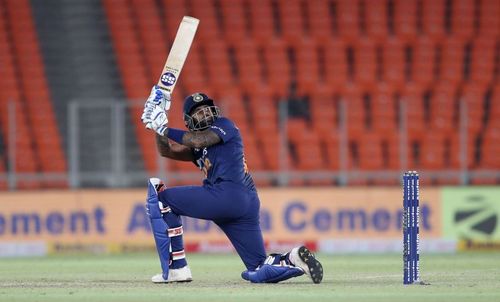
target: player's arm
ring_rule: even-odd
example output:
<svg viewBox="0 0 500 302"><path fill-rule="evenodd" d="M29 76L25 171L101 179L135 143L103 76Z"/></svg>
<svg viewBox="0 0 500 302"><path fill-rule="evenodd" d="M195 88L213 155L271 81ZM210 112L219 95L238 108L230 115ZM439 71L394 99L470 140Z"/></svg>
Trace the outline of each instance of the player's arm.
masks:
<svg viewBox="0 0 500 302"><path fill-rule="evenodd" d="M157 148L161 156L176 160L185 161L194 161L194 156L191 148L184 145L176 144L172 144L166 136L162 136L156 133L156 142Z"/></svg>
<svg viewBox="0 0 500 302"><path fill-rule="evenodd" d="M189 148L199 148L197 149L208 147L220 143L221 139L216 133L209 129L207 129L202 131L188 132L183 133L182 138L182 145ZM168 131L173 129L167 129L167 133L164 135L168 136Z"/></svg>

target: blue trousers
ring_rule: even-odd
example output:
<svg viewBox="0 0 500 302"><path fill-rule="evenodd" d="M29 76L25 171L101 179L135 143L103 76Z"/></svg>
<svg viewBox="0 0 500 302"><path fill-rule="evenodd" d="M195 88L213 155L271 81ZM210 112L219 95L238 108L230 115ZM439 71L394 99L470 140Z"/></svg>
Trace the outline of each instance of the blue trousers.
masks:
<svg viewBox="0 0 500 302"><path fill-rule="evenodd" d="M259 222L260 201L256 191L249 190L241 185L226 181L223 181L213 185L206 183L202 186L184 186L168 188L159 193L159 199L165 206L169 206L173 212L179 215L212 221L219 226L229 239L248 270L254 270L263 263L266 257L262 234Z"/></svg>

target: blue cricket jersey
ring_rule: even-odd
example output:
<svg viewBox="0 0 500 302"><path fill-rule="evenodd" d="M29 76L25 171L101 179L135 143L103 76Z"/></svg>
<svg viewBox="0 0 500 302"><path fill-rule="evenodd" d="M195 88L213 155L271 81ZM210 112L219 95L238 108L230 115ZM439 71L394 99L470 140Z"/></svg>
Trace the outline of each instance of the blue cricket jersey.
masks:
<svg viewBox="0 0 500 302"><path fill-rule="evenodd" d="M246 161L244 156L243 143L239 130L233 122L227 118L223 117L219 117L214 122L209 129L217 134L221 139L220 143L201 149L194 149L195 163L205 174L205 178L204 183L215 184L224 181L228 181L242 185L251 190L255 190L255 185L247 167Z"/></svg>

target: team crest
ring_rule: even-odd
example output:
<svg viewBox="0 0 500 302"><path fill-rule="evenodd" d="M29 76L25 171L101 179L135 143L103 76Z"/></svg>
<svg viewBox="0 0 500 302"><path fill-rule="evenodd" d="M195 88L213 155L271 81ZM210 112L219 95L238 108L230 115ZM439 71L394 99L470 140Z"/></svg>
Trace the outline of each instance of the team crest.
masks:
<svg viewBox="0 0 500 302"><path fill-rule="evenodd" d="M204 97L200 94L194 94L193 96L193 100L194 102L198 102L203 101Z"/></svg>

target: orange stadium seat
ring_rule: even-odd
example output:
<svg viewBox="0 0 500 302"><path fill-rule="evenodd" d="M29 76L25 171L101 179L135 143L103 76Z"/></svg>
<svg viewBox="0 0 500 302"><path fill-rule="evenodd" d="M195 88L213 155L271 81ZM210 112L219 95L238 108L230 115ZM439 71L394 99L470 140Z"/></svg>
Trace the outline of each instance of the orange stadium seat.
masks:
<svg viewBox="0 0 500 302"><path fill-rule="evenodd" d="M339 97L332 94L312 94L309 102L310 106L311 117L312 125L314 132L318 134L320 137L327 136L332 132L338 130L338 107Z"/></svg>
<svg viewBox="0 0 500 302"><path fill-rule="evenodd" d="M184 95L181 95L176 93L172 95L171 109L170 107L169 112L170 113L168 117L170 126L175 128L186 129L186 128L183 116L183 103ZM147 133L149 133L149 131L143 130Z"/></svg>
<svg viewBox="0 0 500 302"><path fill-rule="evenodd" d="M475 40L473 44L471 60L470 80L475 83L488 84L493 80L495 71L495 59L496 53L498 53L497 49L498 41L492 39L488 37L482 37Z"/></svg>
<svg viewBox="0 0 500 302"><path fill-rule="evenodd" d="M301 6L301 0L279 0L278 3L280 14L281 25L282 31L282 36L288 43L293 44L302 39L306 34L304 27L307 20L303 18L305 12Z"/></svg>
<svg viewBox="0 0 500 302"><path fill-rule="evenodd" d="M384 43L383 54L383 60L384 64L383 71L383 79L387 82L393 85L401 85L406 82L405 73L406 62L405 59L405 46L402 41L396 38L390 38Z"/></svg>
<svg viewBox="0 0 500 302"><path fill-rule="evenodd" d="M477 168L477 162L476 164L475 154L481 150L477 150L476 143L479 133L478 131L467 133L467 137L461 137L460 131L452 134L452 135L446 138L449 145L448 153L445 159L446 163L447 163L446 168L451 169L462 169L463 166L462 161L463 160L467 161L465 166L469 169ZM465 158L462 158L462 152L464 145L466 149Z"/></svg>
<svg viewBox="0 0 500 302"><path fill-rule="evenodd" d="M244 134L243 139L245 153L245 157L247 161L247 164L250 170L260 171L265 169L264 164L261 157L260 147L258 143L253 134L249 133L245 135Z"/></svg>
<svg viewBox="0 0 500 302"><path fill-rule="evenodd" d="M487 91L487 88L481 85L470 84L463 86L462 94L460 98L460 102L466 106L465 113L467 118L466 123L468 131L476 132L480 130L483 126L483 117L485 116L484 107L485 109L484 102Z"/></svg>
<svg viewBox="0 0 500 302"><path fill-rule="evenodd" d="M357 1L347 0L340 0L336 2L336 7L338 22L339 33L345 40L350 42L355 40L359 37L360 33L359 26L359 6Z"/></svg>
<svg viewBox="0 0 500 302"><path fill-rule="evenodd" d="M400 100L395 98L396 91L388 85L384 83L384 84L378 84L372 92L371 99L371 109L369 113L372 117L372 129L378 133L389 132L392 130L397 129L397 108L399 107L397 103Z"/></svg>
<svg viewBox="0 0 500 302"><path fill-rule="evenodd" d="M425 132L418 131L414 132L410 130L407 134L403 134L403 139L406 139L402 143L404 149L400 151L406 158L406 169L416 170L420 168L422 160L422 141L424 140L424 136Z"/></svg>
<svg viewBox="0 0 500 302"><path fill-rule="evenodd" d="M424 91L419 87L415 85L407 85L403 91L401 98L405 116L406 124L406 128L408 132L413 133L421 133L425 132L427 127L426 115L424 107L423 98Z"/></svg>
<svg viewBox="0 0 500 302"><path fill-rule="evenodd" d="M168 167L168 171L175 172L181 171L188 172L195 172L200 171L198 167L193 164L193 162L187 161L180 161L165 159L166 161L166 166Z"/></svg>
<svg viewBox="0 0 500 302"><path fill-rule="evenodd" d="M182 0L161 0L161 2L156 2L161 4L161 10L160 8L161 13L164 17L162 21L166 23L167 35L168 39L172 41L176 34L180 22L184 16L188 15L188 16L194 13L188 9L186 1Z"/></svg>
<svg viewBox="0 0 500 302"><path fill-rule="evenodd" d="M309 130L306 122L302 119L292 119L287 122L288 139L294 146L297 157L293 167L300 170L319 170L323 168L323 158L319 143L319 138L310 128Z"/></svg>
<svg viewBox="0 0 500 302"><path fill-rule="evenodd" d="M220 1L223 18L223 32L224 38L226 42L231 42L235 44L246 38L249 28L246 27L250 20L246 18L249 17L246 15L244 2L241 1L225 0Z"/></svg>
<svg viewBox="0 0 500 302"><path fill-rule="evenodd" d="M341 167L340 162L341 158L340 141L340 136L338 131L332 131L326 135L320 135L320 144L323 146L326 158L325 169L334 171L338 171Z"/></svg>
<svg viewBox="0 0 500 302"><path fill-rule="evenodd" d="M206 57L208 65L208 70L209 74L208 79L209 84L216 90L222 90L227 88L225 87L230 87L234 81L231 74L231 69L228 58L226 45L222 42L218 42L214 41L205 49Z"/></svg>
<svg viewBox="0 0 500 302"><path fill-rule="evenodd" d="M178 83L182 87L184 87L188 94L190 94L199 91L205 91L209 88L208 81L208 72L205 70L209 67L203 61L200 49L199 50L200 44L195 42L191 47L189 55L189 60L186 61L182 71L182 76Z"/></svg>
<svg viewBox="0 0 500 302"><path fill-rule="evenodd" d="M182 91L211 91L226 115L236 122L245 142L248 162L251 170L278 171L285 160L291 169L305 171L340 170L341 110L345 104L348 143L346 165L357 171L397 171L402 168L436 171L443 169L460 169L460 142L459 129L460 101L467 105L467 160L469 169L484 169L499 164L494 156L499 144L496 129L500 127L495 80L500 4L493 0L453 0L359 1L343 0L314 2L298 0L257 1L153 0L131 0L116 8L113 0L104 0L118 63L128 98L142 98L148 93L151 81L156 81L168 47L176 32L178 24L183 15L192 15L203 20L178 85ZM286 97L292 81L297 82L298 94L309 96L311 120L289 120L287 136L291 145L290 158L281 159L277 101ZM354 178L352 184L395 184L397 180ZM429 183L457 183L457 179L434 178ZM290 185L322 183L293 178ZM408 145L401 150L400 136L408 132ZM49 98L48 88L40 85L39 96ZM43 69L26 65L34 73L43 75ZM4 82L2 86L15 91L15 83ZM401 151L409 154L406 165L401 158ZM184 172L185 166L173 164L174 169ZM399 120L400 109L405 109L406 118ZM148 170L156 166L152 163L147 163ZM158 7L162 8L160 14L154 14ZM172 118L177 123L182 123L182 119ZM159 39L165 43L150 43ZM271 182L259 178L265 185Z"/></svg>
<svg viewBox="0 0 500 302"><path fill-rule="evenodd" d="M422 22L423 30L424 34L428 36L435 41L436 41L442 38L446 35L445 28L445 18L444 20L445 12L445 0L423 0L422 5L423 15Z"/></svg>
<svg viewBox="0 0 500 302"><path fill-rule="evenodd" d="M361 136L360 136L357 142L358 143L359 155L359 168L366 171L376 170L380 170L384 168L383 164L382 155L382 151L381 138L379 134L372 132L366 132Z"/></svg>
<svg viewBox="0 0 500 302"><path fill-rule="evenodd" d="M247 115L248 115L246 106L244 103L243 97L241 93L238 89L226 89L228 90L221 91L219 96L215 100L216 103L222 111L222 114L234 120L239 127L243 123L247 123ZM242 125L240 128L245 126Z"/></svg>
<svg viewBox="0 0 500 302"><path fill-rule="evenodd" d="M432 93L430 103L430 111L431 129L438 131L449 131L454 130L456 126L454 121L454 117L456 113L455 108L456 110L457 92L455 86L445 85L436 86Z"/></svg>
<svg viewBox="0 0 500 302"><path fill-rule="evenodd" d="M326 84L330 85L335 87L344 86L348 80L348 75L347 50L347 46L342 40L338 39L333 39L326 43L324 50L325 54L325 60Z"/></svg>
<svg viewBox="0 0 500 302"><path fill-rule="evenodd" d="M162 26L155 4L154 0L132 0L131 5L132 11L134 12L135 20L138 31L140 44L144 52L144 57L147 67L149 78L153 81L157 80L161 72L168 52L164 34L162 30Z"/></svg>
<svg viewBox="0 0 500 302"><path fill-rule="evenodd" d="M325 167L323 159L323 155L320 147L318 138L312 133L307 134L309 135L304 136L301 142L296 144L296 147L298 158L297 170L310 171L321 170Z"/></svg>
<svg viewBox="0 0 500 302"><path fill-rule="evenodd" d="M481 160L480 164L482 168L489 170L496 170L500 169L500 161L498 155L500 152L500 127L496 127L487 130L484 135L483 146L482 144Z"/></svg>
<svg viewBox="0 0 500 302"><path fill-rule="evenodd" d="M260 95L251 96L250 107L250 112L252 116L252 119L254 122L256 134L261 137L263 137L274 134L278 134L278 116L277 111L276 104L270 96Z"/></svg>
<svg viewBox="0 0 500 302"><path fill-rule="evenodd" d="M283 158L281 155L281 149L279 136L277 132L270 132L266 135L260 135L259 142L261 150L265 164L266 169L276 171L280 169L281 161L285 161L291 163L290 158Z"/></svg>
<svg viewBox="0 0 500 302"><path fill-rule="evenodd" d="M275 20L270 4L271 2L267 1L263 2L259 1L248 1L250 12L249 12L251 19L252 38L258 43L265 43L269 42L275 38L275 32L274 27L273 20Z"/></svg>
<svg viewBox="0 0 500 302"><path fill-rule="evenodd" d="M498 127L500 128L500 116L500 86L496 84L493 88L491 93L492 93L490 101L490 109L487 113L489 114L487 118L488 122L488 127L490 128L494 128Z"/></svg>
<svg viewBox="0 0 500 302"><path fill-rule="evenodd" d="M358 84L372 84L376 81L377 65L377 46L371 38L361 38L354 44L355 48L354 62L355 68L355 82Z"/></svg>
<svg viewBox="0 0 500 302"><path fill-rule="evenodd" d="M269 72L269 82L274 92L280 95L284 95L288 91L291 80L291 68L290 64L287 59L287 53L286 44L281 40L273 40L267 45L264 50L264 54L266 62L265 65Z"/></svg>
<svg viewBox="0 0 500 302"><path fill-rule="evenodd" d="M307 129L307 124L305 120L300 118L292 118L287 121L287 139L291 142L293 143L297 143L303 140L303 138L307 135L309 131Z"/></svg>
<svg viewBox="0 0 500 302"><path fill-rule="evenodd" d="M343 103L345 107L346 121L346 125L349 138L354 136L358 136L364 132L368 128L366 124L366 120L367 114L365 111L364 98L366 96L365 91L361 91L354 87L350 87L352 88L343 95Z"/></svg>
<svg viewBox="0 0 500 302"><path fill-rule="evenodd" d="M399 139L399 136L396 129L389 132L381 133L382 141L381 139L382 155L382 163L384 170L395 171L400 171L403 167L402 168L401 156L403 152L401 146ZM387 184L387 181L384 181L383 184Z"/></svg>
<svg viewBox="0 0 500 302"><path fill-rule="evenodd" d="M254 130L253 123L245 119L242 119L238 120L234 120L239 130L243 139L248 135L249 136L254 136Z"/></svg>
<svg viewBox="0 0 500 302"><path fill-rule="evenodd" d="M337 21L337 16L332 15L332 11L334 6L335 6L335 2L320 1L316 2L303 2L308 4L309 18L310 30L309 35L318 42L322 44L327 43L330 41L333 34L336 29L334 25Z"/></svg>
<svg viewBox="0 0 500 302"><path fill-rule="evenodd" d="M495 0L485 0L479 2L479 16L480 14L479 23L479 35L482 37L488 37L493 40L498 38L500 34L500 18L497 17L500 15L500 2Z"/></svg>
<svg viewBox="0 0 500 302"><path fill-rule="evenodd" d="M445 136L439 132L433 131L425 134L424 138L421 143L421 150L420 157L421 163L420 168L424 170L436 171L445 168L444 161L446 155L445 151L444 140Z"/></svg>
<svg viewBox="0 0 500 302"><path fill-rule="evenodd" d="M122 80L127 98L130 100L144 99L148 94L152 84L151 79L146 78L147 70L143 63L143 58L139 46L139 42L137 28L135 24L137 20L133 19L132 8L131 4L121 5L121 9L115 9L116 5L116 1L112 0L104 0L103 4L110 29L113 46L118 50L116 54L118 66L122 76ZM138 119L134 119L136 135L140 146L143 157L146 170L152 172L157 170L156 151L149 146L154 145L154 137L148 134ZM140 108L132 108L130 113L140 117ZM153 73L149 73L151 78Z"/></svg>
<svg viewBox="0 0 500 302"><path fill-rule="evenodd" d="M413 41L417 35L418 31L417 26L417 0L406 0L402 1L394 1L394 29L396 34L398 38L405 42Z"/></svg>
<svg viewBox="0 0 500 302"><path fill-rule="evenodd" d="M471 38L474 34L474 24L475 20L474 16L475 10L475 0L455 0L453 2L451 14L452 16L451 29L453 36L459 36L466 39Z"/></svg>
<svg viewBox="0 0 500 302"><path fill-rule="evenodd" d="M440 80L443 81L453 83L457 83L463 79L464 46L464 42L461 38L453 37L448 37L443 40L442 46L442 52L440 64Z"/></svg>
<svg viewBox="0 0 500 302"><path fill-rule="evenodd" d="M236 62L238 67L239 73L239 86L247 90L257 90L260 85L264 80L262 76L261 64L259 61L257 48L253 41L249 39L245 39L241 41L232 45L235 49L236 55Z"/></svg>
<svg viewBox="0 0 500 302"><path fill-rule="evenodd" d="M211 43L217 40L219 40L219 36L221 32L217 22L217 18L214 5L212 5L212 2L203 0L192 0L189 7L192 11L192 16L202 20L201 26L198 27L198 30L196 35L196 39L200 41L201 43L206 42Z"/></svg>
<svg viewBox="0 0 500 302"><path fill-rule="evenodd" d="M383 0L372 0L368 1L364 1L364 8L366 32L369 37L376 41L384 41L388 34L388 20L387 16L388 6L387 1Z"/></svg>
<svg viewBox="0 0 500 302"><path fill-rule="evenodd" d="M436 43L426 36L420 36L415 42L413 50L412 71L411 77L414 82L421 85L429 85L434 82L435 78L434 71L435 71L436 55Z"/></svg>
<svg viewBox="0 0 500 302"><path fill-rule="evenodd" d="M5 175L7 174L3 174L8 171L7 170L5 166L5 161L4 157L0 155L0 175ZM7 179L0 179L0 191L7 190L8 186Z"/></svg>
<svg viewBox="0 0 500 302"><path fill-rule="evenodd" d="M491 131L495 129L500 129L500 116L500 85L495 85L491 90L492 91L487 93L491 94L490 97L490 103L489 110L485 112L489 115L486 116L487 121L486 125L487 131Z"/></svg>
<svg viewBox="0 0 500 302"><path fill-rule="evenodd" d="M19 88L26 92L23 99L16 99L19 109L24 108L26 125L33 126L27 137L31 137L37 152L31 152L20 149L28 158L32 154L36 167L30 167L24 172L34 172L39 169L43 172L66 172L65 160L56 125L43 65L37 39L29 1L23 0L17 1L9 0L4 2L8 11L6 22L10 25L11 44L17 58L16 62ZM46 182L47 186L65 186L65 183L58 183ZM39 181L25 184L30 187L35 188L39 186ZM17 115L18 119L22 120L22 115ZM60 162L56 165L51 163Z"/></svg>
<svg viewBox="0 0 500 302"><path fill-rule="evenodd" d="M312 40L308 39L303 39L300 44L297 45L296 52L296 62L297 68L296 77L299 92L313 91L317 85L319 81L319 70L316 44Z"/></svg>

